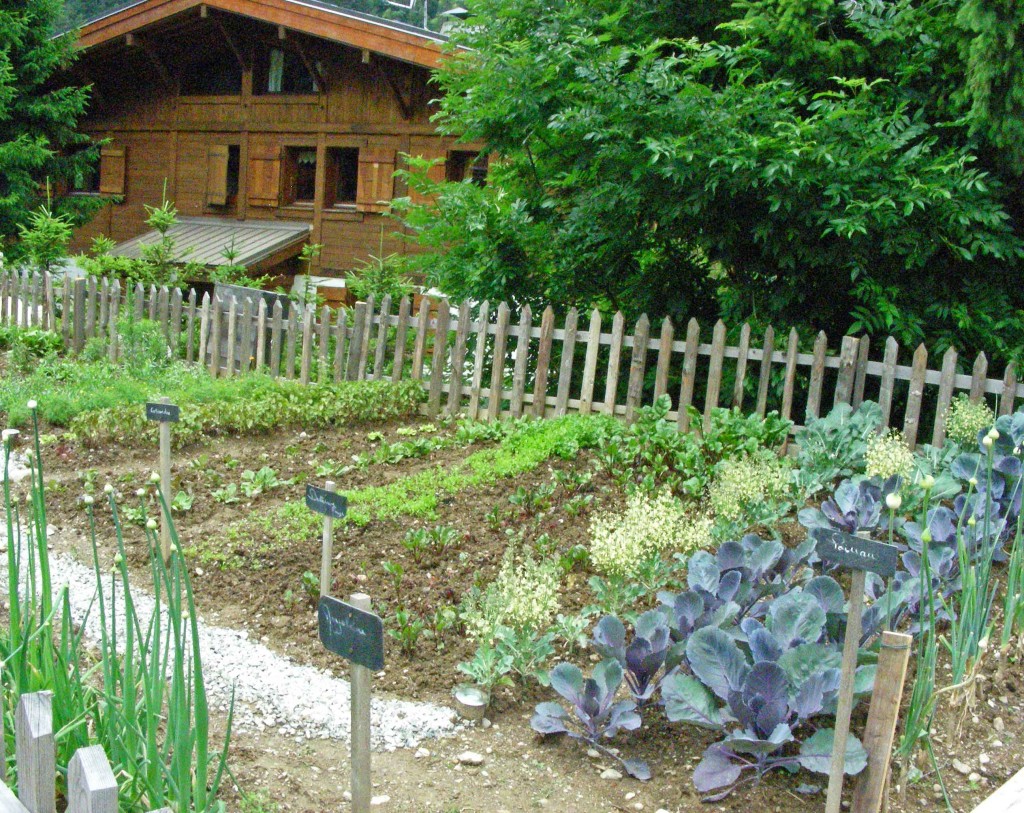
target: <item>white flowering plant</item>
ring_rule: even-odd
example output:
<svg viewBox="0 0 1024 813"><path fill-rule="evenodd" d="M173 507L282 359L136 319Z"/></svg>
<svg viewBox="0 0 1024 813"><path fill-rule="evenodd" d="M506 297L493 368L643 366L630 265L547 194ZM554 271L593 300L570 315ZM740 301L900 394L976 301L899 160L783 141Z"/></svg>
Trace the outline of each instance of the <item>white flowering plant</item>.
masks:
<svg viewBox="0 0 1024 813"><path fill-rule="evenodd" d="M954 398L944 415L946 433L946 437L959 445L971 450L977 446L979 433L993 426L996 416L992 410L984 400L971 401L967 394L961 393Z"/></svg>
<svg viewBox="0 0 1024 813"><path fill-rule="evenodd" d="M752 527L771 523L789 510L793 496L792 467L788 458L781 458L766 450L760 453L736 459L725 459L717 465L708 493L708 503L715 519L712 534L719 540L736 537Z"/></svg>
<svg viewBox="0 0 1024 813"><path fill-rule="evenodd" d="M885 479L896 476L906 479L911 475L915 465L914 454L901 432L897 430L889 430L888 432L874 435L868 439L865 457L865 468L867 476Z"/></svg>

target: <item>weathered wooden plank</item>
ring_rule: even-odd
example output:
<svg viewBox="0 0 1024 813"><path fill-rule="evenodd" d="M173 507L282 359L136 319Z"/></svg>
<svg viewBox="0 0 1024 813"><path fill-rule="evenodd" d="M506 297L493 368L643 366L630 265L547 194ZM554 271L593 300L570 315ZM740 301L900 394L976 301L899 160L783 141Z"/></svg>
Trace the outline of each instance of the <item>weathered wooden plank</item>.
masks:
<svg viewBox="0 0 1024 813"><path fill-rule="evenodd" d="M667 392L669 370L671 365L674 329L672 322L669 317L665 317L662 322L656 366L654 396L655 400Z"/></svg>
<svg viewBox="0 0 1024 813"><path fill-rule="evenodd" d="M404 369L404 360L411 306L409 298L404 296L400 301L396 329L394 354L392 374L392 382L396 383L402 380Z"/></svg>
<svg viewBox="0 0 1024 813"><path fill-rule="evenodd" d="M0 274L0 322L5 324L9 323L9 312L11 297L10 298L11 277L10 272L4 272Z"/></svg>
<svg viewBox="0 0 1024 813"><path fill-rule="evenodd" d="M706 434L710 428L712 412L718 405L723 368L726 332L726 327L723 321L719 320L716 324L713 331L711 355L709 362L709 372L703 419L703 430Z"/></svg>
<svg viewBox="0 0 1024 813"><path fill-rule="evenodd" d="M159 287L158 294L158 303L157 318L166 342L169 338L169 288L165 285Z"/></svg>
<svg viewBox="0 0 1024 813"><path fill-rule="evenodd" d="M625 324L624 315L618 310L613 318L606 379L603 410L605 414L614 415L616 410L616 403L618 396L618 384L620 377L621 358L625 340Z"/></svg>
<svg viewBox="0 0 1024 813"><path fill-rule="evenodd" d="M454 348L452 354L452 367L450 377L446 410L449 415L456 415L460 412L462 399L462 386L469 330L470 330L471 314L468 301L464 301L459 307Z"/></svg>
<svg viewBox="0 0 1024 813"><path fill-rule="evenodd" d="M290 379L294 379L296 370L296 348L298 344L300 329L300 318L304 319L306 308L305 304L299 305L293 303L289 310L289 316L287 321L284 350L285 376Z"/></svg>
<svg viewBox="0 0 1024 813"><path fill-rule="evenodd" d="M306 303L303 307L302 322L302 335L300 369L300 382L305 385L310 382L312 359L312 349L314 305Z"/></svg>
<svg viewBox="0 0 1024 813"><path fill-rule="evenodd" d="M278 299L274 303L272 315L272 321L270 339L270 374L275 378L280 376L282 350L283 310L282 302Z"/></svg>
<svg viewBox="0 0 1024 813"><path fill-rule="evenodd" d="M42 275L42 273L36 273L32 275L32 280L30 316L32 326L40 327L46 324L43 318Z"/></svg>
<svg viewBox="0 0 1024 813"><path fill-rule="evenodd" d="M448 348L448 336L450 324L450 304L446 298L439 301L435 330L434 343L431 361L430 379L428 395L428 415L435 417L440 413L441 395Z"/></svg>
<svg viewBox="0 0 1024 813"><path fill-rule="evenodd" d="M1021 769L991 795L974 808L972 813L1024 813L1024 769Z"/></svg>
<svg viewBox="0 0 1024 813"><path fill-rule="evenodd" d="M987 373L988 363L987 358L984 352L979 352L972 369L972 377L969 397L972 402L977 402L983 399Z"/></svg>
<svg viewBox="0 0 1024 813"><path fill-rule="evenodd" d="M958 354L954 347L949 347L943 356L941 377L936 405L936 411L932 437L933 446L939 446L943 443L945 436L945 414L952 400L956 370L956 365Z"/></svg>
<svg viewBox="0 0 1024 813"><path fill-rule="evenodd" d="M546 403L555 321L555 315L550 305L543 310L538 345L538 352L533 394L532 413L535 417L544 417L546 410Z"/></svg>
<svg viewBox="0 0 1024 813"><path fill-rule="evenodd" d="M745 380L749 351L751 329L749 323L744 323L741 329L737 354L737 363L733 391L732 406L741 410L743 405Z"/></svg>
<svg viewBox="0 0 1024 813"><path fill-rule="evenodd" d="M200 330L198 354L197 362L201 365L205 365L207 362L206 354L209 343L209 336L212 328L211 319L211 297L208 291L203 296L200 308Z"/></svg>
<svg viewBox="0 0 1024 813"><path fill-rule="evenodd" d="M7 786L2 782L0 782L0 813L30 813Z"/></svg>
<svg viewBox="0 0 1024 813"><path fill-rule="evenodd" d="M10 324L17 326L21 324L23 306L21 288L21 273L16 271L11 274Z"/></svg>
<svg viewBox="0 0 1024 813"><path fill-rule="evenodd" d="M171 293L170 304L169 331L168 342L174 356L176 359L178 356L178 345L182 322L182 293L180 288L175 287Z"/></svg>
<svg viewBox="0 0 1024 813"><path fill-rule="evenodd" d="M322 383L328 381L328 372L330 368L330 331L332 310L326 305L322 305L318 326L317 338L319 363L317 380Z"/></svg>
<svg viewBox="0 0 1024 813"><path fill-rule="evenodd" d="M112 770L101 745L95 745L77 750L69 763L67 778L68 813L118 813L118 786Z"/></svg>
<svg viewBox="0 0 1024 813"><path fill-rule="evenodd" d="M56 765L52 707L52 695L49 691L22 695L17 705L15 722L16 736L16 759L18 775L18 797L31 813L56 813L55 786Z"/></svg>
<svg viewBox="0 0 1024 813"><path fill-rule="evenodd" d="M813 347L813 359L811 367L805 416L806 421L819 417L824 378L825 364L827 348L827 337L823 331L819 331Z"/></svg>
<svg viewBox="0 0 1024 813"><path fill-rule="evenodd" d="M109 309L107 330L108 332L108 341L107 352L108 358L111 363L116 363L119 355L119 344L118 322L120 303L120 283L116 278L112 283L110 291L111 293L111 299Z"/></svg>
<svg viewBox="0 0 1024 813"><path fill-rule="evenodd" d="M348 310L343 308L338 310L335 328L335 345L333 365L333 378L336 383L342 380L345 370L345 356Z"/></svg>
<svg viewBox="0 0 1024 813"><path fill-rule="evenodd" d="M363 334L361 342L359 346L360 354L357 375L357 380L365 380L367 377L367 367L370 356L370 346L373 335L373 330L376 304L375 298L372 294L367 297L366 304L366 311L363 324Z"/></svg>
<svg viewBox="0 0 1024 813"><path fill-rule="evenodd" d="M487 418L492 421L498 418L500 414L503 397L505 359L507 345L508 331L510 320L510 310L506 302L500 302L498 309L495 330L494 349L492 361L490 392L488 397Z"/></svg>
<svg viewBox="0 0 1024 813"><path fill-rule="evenodd" d="M633 337L633 342L627 386L625 421L630 424L635 420L636 412L640 405L643 392L644 375L646 368L647 345L650 333L650 323L646 314L642 314L635 325Z"/></svg>
<svg viewBox="0 0 1024 813"><path fill-rule="evenodd" d="M916 447L925 376L927 368L927 350L922 342L913 355L912 370L903 430L906 441L912 450Z"/></svg>
<svg viewBox="0 0 1024 813"><path fill-rule="evenodd" d="M225 374L228 378L234 376L236 371L237 355L236 343L238 335L238 299L232 295L228 307L226 362L226 370Z"/></svg>
<svg viewBox="0 0 1024 813"><path fill-rule="evenodd" d="M186 360L190 363L195 360L195 327L197 296L197 291L193 288L190 290L186 308L185 307L186 335Z"/></svg>
<svg viewBox="0 0 1024 813"><path fill-rule="evenodd" d="M774 328L770 324L766 329L762 345L762 356L758 382L758 390L756 404L756 413L761 417L765 416L767 409L767 401L770 382L772 358L774 350Z"/></svg>
<svg viewBox="0 0 1024 813"><path fill-rule="evenodd" d="M592 409L598 360L599 356L602 318L598 309L594 308L591 314L581 390L579 412L585 415L591 413Z"/></svg>
<svg viewBox="0 0 1024 813"><path fill-rule="evenodd" d="M476 334L476 341L470 391L470 400L468 414L469 418L475 420L479 417L486 348L489 325L489 304L486 299L480 306L477 321L474 329Z"/></svg>
<svg viewBox="0 0 1024 813"><path fill-rule="evenodd" d="M51 274L47 273L44 276L44 297L45 301L44 306L44 328L51 331L56 331L55 292L54 294L53 278Z"/></svg>
<svg viewBox="0 0 1024 813"><path fill-rule="evenodd" d="M512 392L510 402L511 415L516 418L520 417L523 413L525 397L525 388L531 336L532 320L532 312L528 304L523 306L519 323L516 333L517 341L516 345Z"/></svg>
<svg viewBox="0 0 1024 813"><path fill-rule="evenodd" d="M383 377L386 355L388 346L389 320L392 302L390 294L384 296L381 303L372 377L375 380L379 380Z"/></svg>
<svg viewBox="0 0 1024 813"><path fill-rule="evenodd" d="M221 321L224 304L215 293L211 299L211 316L210 320L208 369L211 376L215 377L219 376L221 353Z"/></svg>
<svg viewBox="0 0 1024 813"><path fill-rule="evenodd" d="M784 420L791 420L797 361L797 356L799 337L794 327L789 333L785 358L782 402L780 416Z"/></svg>
<svg viewBox="0 0 1024 813"><path fill-rule="evenodd" d="M80 353L84 347L86 334L86 305L87 285L86 280L79 278L74 281L74 304L72 313L73 321L73 334L72 347L75 354Z"/></svg>
<svg viewBox="0 0 1024 813"><path fill-rule="evenodd" d="M90 275L87 282L85 330L84 336L86 340L93 338L96 334L96 323L98 304L97 277Z"/></svg>
<svg viewBox="0 0 1024 813"><path fill-rule="evenodd" d="M870 337L866 334L859 337L858 344L858 351L855 374L854 388L851 402L851 406L855 409L859 408L864 399L870 348Z"/></svg>
<svg viewBox="0 0 1024 813"><path fill-rule="evenodd" d="M69 346L73 321L73 303L72 282L66 275L62 284L62 303L61 318L62 322L61 327L62 336L65 346ZM8 292L12 295L14 282L14 278L11 276L11 287ZM11 306L13 311L13 299L11 299Z"/></svg>
<svg viewBox="0 0 1024 813"><path fill-rule="evenodd" d="M412 371L411 377L415 380L420 380L422 376L429 322L430 301L425 296L421 301L416 328L413 352Z"/></svg>
<svg viewBox="0 0 1024 813"><path fill-rule="evenodd" d="M578 323L578 312L577 308L571 308L566 317L563 332L562 354L559 370L559 378L557 384L555 416L566 415L572 380L572 374L574 363L576 338Z"/></svg>
<svg viewBox="0 0 1024 813"><path fill-rule="evenodd" d="M1014 406L1017 383L1015 371L1015 364L1011 361L1007 366L1004 373L1003 384L1003 390L999 397L998 412L999 415L1007 415L1012 414Z"/></svg>
<svg viewBox="0 0 1024 813"><path fill-rule="evenodd" d="M145 289L142 283L140 282L136 284L134 292L133 303L134 317L136 321L141 321L145 315Z"/></svg>
<svg viewBox="0 0 1024 813"><path fill-rule="evenodd" d="M96 336L104 336L106 327L109 321L109 282L107 278L103 277L100 282L99 289L99 309L98 322L96 332Z"/></svg>
<svg viewBox="0 0 1024 813"><path fill-rule="evenodd" d="M157 319L158 291L157 286L154 284L150 286L148 304L148 317L150 321L156 321Z"/></svg>
<svg viewBox="0 0 1024 813"><path fill-rule="evenodd" d="M266 362L267 320L267 301L262 296L257 307L257 311L255 333L255 368L259 373L264 373Z"/></svg>
<svg viewBox="0 0 1024 813"><path fill-rule="evenodd" d="M839 370L834 395L833 406L840 403L845 403L849 404L852 400L857 361L858 347L858 340L852 336L844 336L842 340L839 363Z"/></svg>
<svg viewBox="0 0 1024 813"><path fill-rule="evenodd" d="M698 355L698 345L700 333L699 323L693 317L688 321L684 353L683 369L681 379L677 424L680 432L687 432L690 427L690 417L688 408L692 403L695 384Z"/></svg>
<svg viewBox="0 0 1024 813"><path fill-rule="evenodd" d="M346 374L346 380L352 381L357 380L361 353L361 345L363 340L366 317L366 302L357 302L354 308L354 313L351 338L349 345Z"/></svg>
<svg viewBox="0 0 1024 813"><path fill-rule="evenodd" d="M898 356L899 345L891 335L886 341L883 362L883 368L880 381L879 405L881 409L881 416L880 431L888 427L890 423L892 402L894 391L895 369Z"/></svg>
<svg viewBox="0 0 1024 813"><path fill-rule="evenodd" d="M240 339L239 366L240 372L245 373L251 369L253 358L253 340L254 326L252 308L252 298L247 296L244 300L241 317L240 330L241 334Z"/></svg>

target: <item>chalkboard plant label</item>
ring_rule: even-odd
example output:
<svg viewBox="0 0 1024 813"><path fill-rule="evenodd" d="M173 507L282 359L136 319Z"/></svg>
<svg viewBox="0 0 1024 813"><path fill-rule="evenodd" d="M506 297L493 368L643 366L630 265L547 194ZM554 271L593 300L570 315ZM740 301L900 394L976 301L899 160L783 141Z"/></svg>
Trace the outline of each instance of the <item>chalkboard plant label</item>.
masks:
<svg viewBox="0 0 1024 813"><path fill-rule="evenodd" d="M324 596L319 600L318 611L319 638L327 650L372 671L378 671L384 668L384 644L382 619L374 613L362 610L330 596Z"/></svg>
<svg viewBox="0 0 1024 813"><path fill-rule="evenodd" d="M817 529L815 533L817 554L826 562L852 569L873 572L885 578L894 576L898 562L898 550L895 546L859 537L834 529Z"/></svg>
<svg viewBox="0 0 1024 813"><path fill-rule="evenodd" d="M147 420L159 422L178 422L180 418L180 409L178 405L161 403L147 402L145 406Z"/></svg>
<svg viewBox="0 0 1024 813"><path fill-rule="evenodd" d="M343 495L307 484L305 498L306 506L312 511L334 519L343 519L347 512L347 498Z"/></svg>

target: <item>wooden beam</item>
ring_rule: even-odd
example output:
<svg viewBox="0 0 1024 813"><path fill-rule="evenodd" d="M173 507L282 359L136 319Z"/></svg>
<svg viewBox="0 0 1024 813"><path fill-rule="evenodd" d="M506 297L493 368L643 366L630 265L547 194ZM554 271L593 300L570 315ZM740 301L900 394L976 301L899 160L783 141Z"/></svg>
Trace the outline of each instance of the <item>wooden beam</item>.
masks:
<svg viewBox="0 0 1024 813"><path fill-rule="evenodd" d="M283 25L277 25L277 36L279 40L284 41L287 37L287 28Z"/></svg>
<svg viewBox="0 0 1024 813"><path fill-rule="evenodd" d="M215 16L214 19L215 24L234 55L242 71L248 70L248 65L238 44L219 16Z"/></svg>
<svg viewBox="0 0 1024 813"><path fill-rule="evenodd" d="M300 38L292 38L297 52L302 60L306 69L316 82L320 92L325 92L328 90L325 78L319 69L315 61L310 58L302 43Z"/></svg>
<svg viewBox="0 0 1024 813"><path fill-rule="evenodd" d="M205 4L200 5L200 15L201 19L207 19L209 15L209 7Z"/></svg>
<svg viewBox="0 0 1024 813"><path fill-rule="evenodd" d="M411 99L407 101L392 72L386 68L382 66L379 60L374 60L372 63L373 70L380 79L381 77L391 90L398 104L403 120L410 121L412 117L411 103Z"/></svg>
<svg viewBox="0 0 1024 813"><path fill-rule="evenodd" d="M136 48L144 53L156 71L163 85L169 90L175 90L175 85L173 79L157 53L149 43L145 39L134 33L128 33L125 37L125 44L131 48Z"/></svg>

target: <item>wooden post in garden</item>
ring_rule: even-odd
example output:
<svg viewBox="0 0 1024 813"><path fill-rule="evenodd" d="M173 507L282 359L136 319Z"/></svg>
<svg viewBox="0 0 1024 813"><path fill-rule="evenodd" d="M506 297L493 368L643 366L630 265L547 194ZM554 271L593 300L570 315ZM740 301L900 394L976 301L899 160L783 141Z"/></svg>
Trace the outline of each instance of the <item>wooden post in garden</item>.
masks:
<svg viewBox="0 0 1024 813"><path fill-rule="evenodd" d="M322 551L320 574L320 596L330 595L333 580L332 575L333 545L333 517L325 513L323 522ZM325 484L325 490L333 494L336 490L336 485L334 481L328 480Z"/></svg>
<svg viewBox="0 0 1024 813"><path fill-rule="evenodd" d="M170 424L180 419L180 408L174 405L165 397L154 403L147 403L145 407L147 420L159 422L160 457L159 468L160 487L166 509L161 511L160 537L161 551L165 563L169 561L171 552L170 523L170 514L172 498L171 491L171 445Z"/></svg>
<svg viewBox="0 0 1024 813"><path fill-rule="evenodd" d="M56 808L54 778L56 773L54 736L52 710L52 695L49 691L22 695L19 700L16 712L16 760L18 772L18 796L23 805L32 813L55 813Z"/></svg>
<svg viewBox="0 0 1024 813"><path fill-rule="evenodd" d="M352 791L352 813L369 813L372 792L371 769L371 671L365 666L353 663L350 670L351 686L351 725ZM371 599L367 594L357 593L351 595L349 603L354 607L367 613L371 611Z"/></svg>
<svg viewBox="0 0 1024 813"><path fill-rule="evenodd" d="M95 745L77 750L69 763L67 778L68 813L118 813L118 786L115 778L102 746Z"/></svg>

